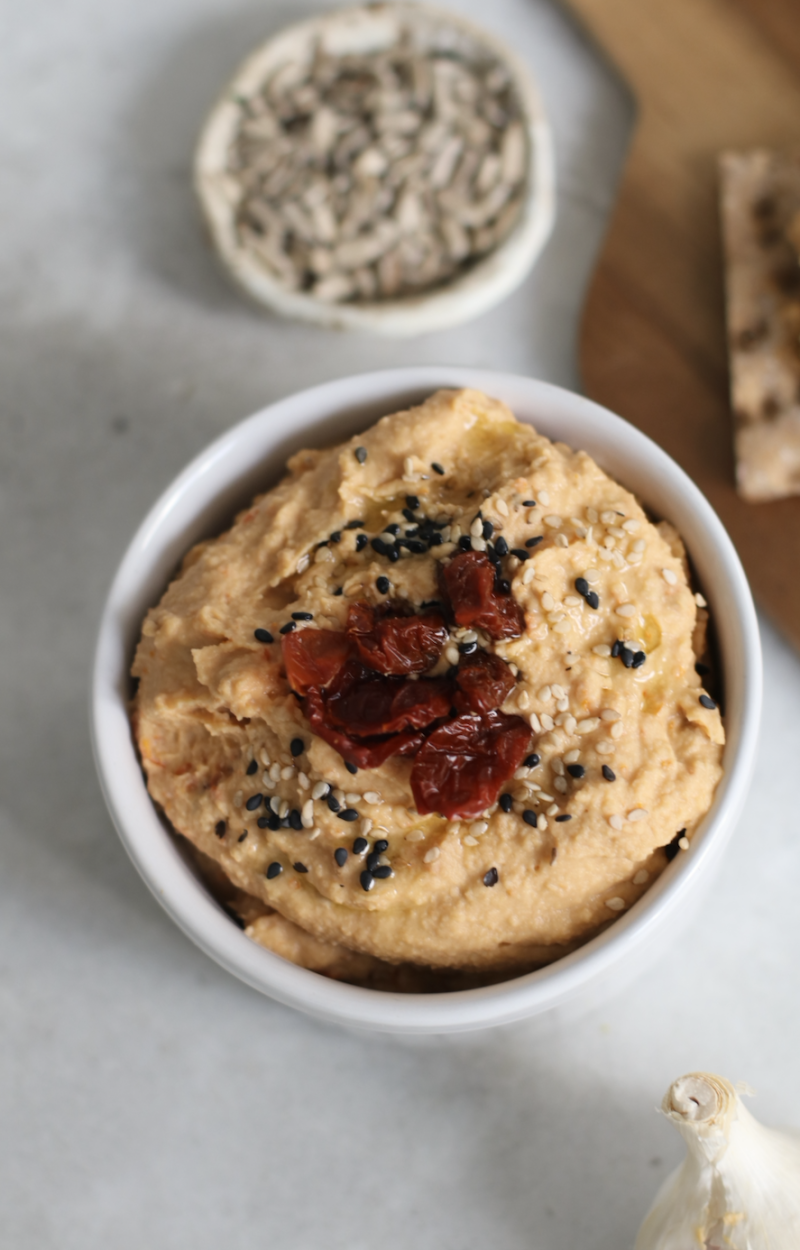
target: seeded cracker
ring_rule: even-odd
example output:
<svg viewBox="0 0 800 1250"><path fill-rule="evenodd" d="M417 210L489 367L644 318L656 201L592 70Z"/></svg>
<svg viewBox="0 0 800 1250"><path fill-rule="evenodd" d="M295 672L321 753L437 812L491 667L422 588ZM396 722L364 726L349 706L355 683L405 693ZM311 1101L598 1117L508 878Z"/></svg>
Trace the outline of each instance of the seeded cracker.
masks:
<svg viewBox="0 0 800 1250"><path fill-rule="evenodd" d="M763 501L800 493L800 263L800 154L787 155L761 150L744 153L724 153L720 161L723 235L726 255L727 313L732 405L734 411L737 490L747 501Z"/></svg>

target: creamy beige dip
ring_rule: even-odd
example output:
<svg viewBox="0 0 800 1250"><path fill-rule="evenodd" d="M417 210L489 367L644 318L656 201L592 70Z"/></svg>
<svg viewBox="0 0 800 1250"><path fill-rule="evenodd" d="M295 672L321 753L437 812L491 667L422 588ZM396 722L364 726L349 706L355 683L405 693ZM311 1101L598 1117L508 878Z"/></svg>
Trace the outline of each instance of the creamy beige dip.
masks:
<svg viewBox="0 0 800 1250"><path fill-rule="evenodd" d="M170 820L250 903L239 911L252 937L296 962L345 979L378 983L385 964L464 970L491 977L543 964L574 948L626 910L664 869L666 845L691 836L711 803L720 776L724 727L694 667L704 645L706 613L690 587L682 544L668 523L652 524L634 497L602 472L588 455L542 437L498 401L470 390L438 392L420 406L388 417L340 447L298 452L281 484L255 500L226 534L193 548L159 605L147 614L132 670L138 682L132 720L150 792ZM453 559L464 534L477 550L485 539L472 532L477 510L509 548L530 556L505 555L501 566L525 615L522 636L494 643L478 630L478 646L507 660L517 680L501 710L525 718L539 764L521 768L501 790L505 798L474 820L417 815L409 783L412 761L394 756L378 768L349 772L337 751L313 733L286 679L280 629L344 629L350 602L383 603L389 595L418 607L438 597L438 564ZM394 524L405 533L407 497L439 525L443 541L421 555L407 550L394 564L367 542ZM369 855L392 873L365 890L360 881ZM466 631L454 629L434 675L451 665ZM618 642L645 659L630 667L611 651ZM264 828L271 812L300 827ZM295 612L313 614L289 626ZM389 846L375 857L378 839Z"/></svg>

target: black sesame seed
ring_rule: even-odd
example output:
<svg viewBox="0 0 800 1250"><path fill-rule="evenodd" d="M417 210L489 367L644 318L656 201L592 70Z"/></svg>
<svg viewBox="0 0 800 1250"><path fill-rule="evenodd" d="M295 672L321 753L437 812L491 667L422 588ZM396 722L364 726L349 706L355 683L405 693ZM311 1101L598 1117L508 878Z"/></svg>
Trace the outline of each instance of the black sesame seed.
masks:
<svg viewBox="0 0 800 1250"><path fill-rule="evenodd" d="M381 854L373 849L367 857L366 860L366 869L374 874L376 869L380 866Z"/></svg>
<svg viewBox="0 0 800 1250"><path fill-rule="evenodd" d="M341 810L341 805L331 792L327 797L327 805L332 812L337 813Z"/></svg>
<svg viewBox="0 0 800 1250"><path fill-rule="evenodd" d="M387 524L384 528L384 532L390 533L395 536L400 533L400 525L396 523Z"/></svg>
<svg viewBox="0 0 800 1250"><path fill-rule="evenodd" d="M383 853L387 851L389 847L389 842L385 839L378 839L374 844L374 850L379 853Z"/></svg>
<svg viewBox="0 0 800 1250"><path fill-rule="evenodd" d="M259 628L254 631L254 635L257 641L264 644L269 644L274 642L273 636L267 629Z"/></svg>
<svg viewBox="0 0 800 1250"><path fill-rule="evenodd" d="M526 768L535 768L541 762L540 757L537 753L530 753L524 762Z"/></svg>
<svg viewBox="0 0 800 1250"><path fill-rule="evenodd" d="M411 523L414 523L416 520L414 513L411 508L405 507L407 508L402 509L402 514L405 518L405 519Z"/></svg>
<svg viewBox="0 0 800 1250"><path fill-rule="evenodd" d="M685 836L686 832L685 828L680 830L670 842L663 849L669 863L680 853L680 841Z"/></svg>
<svg viewBox="0 0 800 1250"><path fill-rule="evenodd" d="M261 816L257 821L257 826L263 829L269 827L269 816Z"/></svg>
<svg viewBox="0 0 800 1250"><path fill-rule="evenodd" d="M622 643L617 639L612 646L611 650L611 654L612 658L618 658L620 654L622 647Z"/></svg>
<svg viewBox="0 0 800 1250"><path fill-rule="evenodd" d="M486 548L486 554L495 566L499 566L501 559L496 550L491 543L487 543Z"/></svg>
<svg viewBox="0 0 800 1250"><path fill-rule="evenodd" d="M282 827L282 822L280 817L274 812L270 811L267 820L267 827L274 832Z"/></svg>
<svg viewBox="0 0 800 1250"><path fill-rule="evenodd" d="M536 506L536 501L531 499L529 500L524 500L521 506L528 507L532 507Z"/></svg>
<svg viewBox="0 0 800 1250"><path fill-rule="evenodd" d="M442 544L444 540L440 532L433 530L428 537L429 546L434 547Z"/></svg>
<svg viewBox="0 0 800 1250"><path fill-rule="evenodd" d="M502 811L506 813L510 813L513 806L513 799L512 795L508 793L503 793L499 799L499 805Z"/></svg>
<svg viewBox="0 0 800 1250"><path fill-rule="evenodd" d="M292 809L289 814L289 824L292 829L299 832L303 828L301 814L298 809Z"/></svg>
<svg viewBox="0 0 800 1250"><path fill-rule="evenodd" d="M633 668L639 668L645 663L646 655L643 651L638 651L634 654L631 666Z"/></svg>
<svg viewBox="0 0 800 1250"><path fill-rule="evenodd" d="M378 537L376 537L370 540L370 544L372 548L377 554L385 556L389 553L389 547L385 541Z"/></svg>
<svg viewBox="0 0 800 1250"><path fill-rule="evenodd" d="M349 761L345 761L345 766L348 772L352 775L357 774L359 770L357 765Z"/></svg>
<svg viewBox="0 0 800 1250"><path fill-rule="evenodd" d="M216 836L220 839L224 837L226 832L227 826L225 820L221 820L216 823L215 830Z"/></svg>
<svg viewBox="0 0 800 1250"><path fill-rule="evenodd" d="M344 527L345 530L353 530L363 528L365 523L362 519L354 519L346 523Z"/></svg>
<svg viewBox="0 0 800 1250"><path fill-rule="evenodd" d="M369 541L368 536L364 533L359 533L356 538L355 549L358 553L367 546Z"/></svg>
<svg viewBox="0 0 800 1250"><path fill-rule="evenodd" d="M698 661L695 665L695 670L698 675L703 676L708 675L710 671L710 667L706 664Z"/></svg>
<svg viewBox="0 0 800 1250"><path fill-rule="evenodd" d="M367 870L363 870L360 875L360 883L363 890L369 892L374 886L374 878L372 873Z"/></svg>
<svg viewBox="0 0 800 1250"><path fill-rule="evenodd" d="M338 812L338 818L348 822L356 821L359 817L359 814L357 810L353 808L346 808L343 810Z"/></svg>
<svg viewBox="0 0 800 1250"><path fill-rule="evenodd" d="M355 449L354 454L358 462L363 465L367 458L368 453L366 447L360 446Z"/></svg>
<svg viewBox="0 0 800 1250"><path fill-rule="evenodd" d="M397 562L400 558L400 549L396 546L392 546L387 552L387 557L391 563Z"/></svg>
<svg viewBox="0 0 800 1250"><path fill-rule="evenodd" d="M522 562L523 562L529 559L530 555L529 551L524 548L512 548L510 554L517 557Z"/></svg>
<svg viewBox="0 0 800 1250"><path fill-rule="evenodd" d="M511 589L511 583L506 579L500 579L497 584L497 588L500 593L506 595L510 593Z"/></svg>
<svg viewBox="0 0 800 1250"><path fill-rule="evenodd" d="M352 850L353 849L354 854L361 855L367 849L368 843L364 837L357 837L354 841Z"/></svg>
<svg viewBox="0 0 800 1250"><path fill-rule="evenodd" d="M602 775L608 782L612 782L616 780L616 775L612 769L608 765L604 764L602 767Z"/></svg>
<svg viewBox="0 0 800 1250"><path fill-rule="evenodd" d="M525 544L526 548L533 548L543 541L543 535L539 535L528 539Z"/></svg>
<svg viewBox="0 0 800 1250"><path fill-rule="evenodd" d="M465 550L471 550L471 538L468 534L466 535L461 535L459 539L458 545L460 549Z"/></svg>
<svg viewBox="0 0 800 1250"><path fill-rule="evenodd" d="M699 698L699 703L705 708L711 710L716 710L717 705L711 697L703 693Z"/></svg>
<svg viewBox="0 0 800 1250"><path fill-rule="evenodd" d="M585 768L581 764L575 763L566 765L566 770L574 779L579 779L585 776Z"/></svg>
<svg viewBox="0 0 800 1250"><path fill-rule="evenodd" d="M282 873L283 869L282 865L278 861L273 861L268 867L265 874L268 880L274 879Z"/></svg>
<svg viewBox="0 0 800 1250"><path fill-rule="evenodd" d="M509 547L505 538L502 535L497 538L495 545L495 549L498 556L505 557L509 551Z"/></svg>
<svg viewBox="0 0 800 1250"><path fill-rule="evenodd" d="M490 521L486 520L483 522L482 535L485 540L489 540L493 536L494 530L494 525Z"/></svg>
<svg viewBox="0 0 800 1250"><path fill-rule="evenodd" d="M291 614L293 620L298 621L306 621L313 620L313 614L305 611L298 611Z"/></svg>
<svg viewBox="0 0 800 1250"><path fill-rule="evenodd" d="M444 475L445 471L443 467L437 462L432 462L431 467L434 472L439 475Z"/></svg>
<svg viewBox="0 0 800 1250"><path fill-rule="evenodd" d="M339 867L343 867L348 858L348 853L347 849L343 847L340 847L335 850L334 855L335 862Z"/></svg>
<svg viewBox="0 0 800 1250"><path fill-rule="evenodd" d="M393 876L393 870L390 865L382 865L373 869L372 872L373 877L377 879L386 879Z"/></svg>
<svg viewBox="0 0 800 1250"><path fill-rule="evenodd" d="M463 655L470 655L478 649L478 645L476 641L472 641L470 642L463 642L458 645L459 653Z"/></svg>
<svg viewBox="0 0 800 1250"><path fill-rule="evenodd" d="M342 535L340 531L333 531L329 536L329 542L334 545L340 543Z"/></svg>
<svg viewBox="0 0 800 1250"><path fill-rule="evenodd" d="M422 609L437 608L441 608L441 601L435 599L433 600L427 600L422 602L421 607Z"/></svg>
<svg viewBox="0 0 800 1250"><path fill-rule="evenodd" d="M341 596L343 593L343 587L339 587L333 591L333 595L339 597L337 596Z"/></svg>
<svg viewBox="0 0 800 1250"><path fill-rule="evenodd" d="M416 495L410 494L406 496L406 505L410 510L415 511L420 508L420 500Z"/></svg>
<svg viewBox="0 0 800 1250"><path fill-rule="evenodd" d="M292 740L290 746L291 755L295 758L302 754L305 749L304 742L302 738L297 737Z"/></svg>
<svg viewBox="0 0 800 1250"><path fill-rule="evenodd" d="M290 620L290 621L280 628L280 634L285 635L296 630L296 623L294 620Z"/></svg>
<svg viewBox="0 0 800 1250"><path fill-rule="evenodd" d="M488 887L491 887L497 884L499 877L498 871L496 867L491 867L485 874L483 878L483 884Z"/></svg>
<svg viewBox="0 0 800 1250"><path fill-rule="evenodd" d="M590 608L597 610L599 606L599 597L596 591L589 590L584 597L586 602Z"/></svg>
<svg viewBox="0 0 800 1250"><path fill-rule="evenodd" d="M244 830L240 835L236 842L241 843L246 839L248 835L248 831Z"/></svg>
<svg viewBox="0 0 800 1250"><path fill-rule="evenodd" d="M253 775L257 770L258 766L257 761L254 759L250 761L250 762L246 770L246 775L249 776Z"/></svg>
<svg viewBox="0 0 800 1250"><path fill-rule="evenodd" d="M255 811L260 807L263 800L263 795L259 793L251 796L246 802L245 806L248 811Z"/></svg>
<svg viewBox="0 0 800 1250"><path fill-rule="evenodd" d="M568 814L562 814L555 817L556 823L561 823L569 821L572 819L572 815Z"/></svg>
<svg viewBox="0 0 800 1250"><path fill-rule="evenodd" d="M536 827L538 818L537 813L532 810L528 809L522 812L522 818L525 823L533 827Z"/></svg>
<svg viewBox="0 0 800 1250"><path fill-rule="evenodd" d="M626 668L631 668L633 665L635 653L624 646L621 646L619 653L619 658L622 660L623 664Z"/></svg>
<svg viewBox="0 0 800 1250"><path fill-rule="evenodd" d="M379 593L384 594L388 594L390 589L390 582L388 578L383 576L377 578L376 583L376 587Z"/></svg>
<svg viewBox="0 0 800 1250"><path fill-rule="evenodd" d="M279 828L290 828L290 819L288 813L286 816L279 818Z"/></svg>
<svg viewBox="0 0 800 1250"><path fill-rule="evenodd" d="M589 592L589 583L585 578L581 577L575 579L574 586L579 595L586 596Z"/></svg>
<svg viewBox="0 0 800 1250"><path fill-rule="evenodd" d="M300 862L293 863L294 870L299 873L304 874L308 873L308 869L305 865Z"/></svg>
<svg viewBox="0 0 800 1250"><path fill-rule="evenodd" d="M428 549L428 544L424 541L420 539L411 539L406 542L407 549L416 554L425 554Z"/></svg>

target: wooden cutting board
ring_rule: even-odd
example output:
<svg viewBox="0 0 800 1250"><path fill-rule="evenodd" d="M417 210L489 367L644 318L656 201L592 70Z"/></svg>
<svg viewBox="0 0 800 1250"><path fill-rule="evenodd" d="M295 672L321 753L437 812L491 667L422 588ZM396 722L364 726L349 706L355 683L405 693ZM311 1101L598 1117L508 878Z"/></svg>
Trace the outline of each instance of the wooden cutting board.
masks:
<svg viewBox="0 0 800 1250"><path fill-rule="evenodd" d="M721 149L763 146L789 149L800 144L800 0L566 0L630 85L638 104L638 119L616 206L585 305L580 344L581 365L586 392L645 431L683 466L717 509L740 553L757 601L800 650L800 497L760 504L745 503L735 494L724 319L723 272L717 194L716 156Z"/></svg>

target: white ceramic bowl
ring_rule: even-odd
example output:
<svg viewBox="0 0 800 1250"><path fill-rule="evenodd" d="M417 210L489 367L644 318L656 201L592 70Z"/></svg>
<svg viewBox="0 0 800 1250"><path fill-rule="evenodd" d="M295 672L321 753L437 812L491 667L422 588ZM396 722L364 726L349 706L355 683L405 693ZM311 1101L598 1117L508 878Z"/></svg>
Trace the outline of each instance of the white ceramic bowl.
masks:
<svg viewBox="0 0 800 1250"><path fill-rule="evenodd" d="M194 184L214 247L232 278L256 301L285 316L337 328L359 329L390 336L412 335L460 323L479 315L505 297L524 279L549 236L554 218L555 180L551 133L538 92L526 66L500 40L459 16L424 5L399 3L347 9L319 16L286 28L253 52L239 68L211 112L202 131L195 156ZM237 188L227 171L228 150L241 120L238 99L251 97L281 65L309 62L319 41L334 52L381 50L397 41L399 29L409 22L423 46L440 40L443 31L449 42L471 54L489 55L509 69L527 135L528 157L527 185L518 219L506 238L465 273L440 288L395 300L335 304L284 287L239 239L236 227Z"/></svg>
<svg viewBox="0 0 800 1250"><path fill-rule="evenodd" d="M237 425L194 460L162 495L136 533L115 577L102 618L95 659L92 704L94 749L103 792L123 843L151 891L185 933L221 965L259 991L322 1018L364 1028L411 1034L464 1031L508 1022L599 997L649 959L659 940L670 941L680 920L709 879L741 811L754 761L761 703L761 664L758 628L749 588L735 549L712 508L684 472L654 442L607 410L562 388L517 376L456 368L423 367L379 372L338 380L283 399ZM239 508L280 476L287 456L302 446L329 445L367 427L374 419L417 401L442 387L476 387L507 402L520 419L530 421L544 434L590 452L604 469L680 530L714 617L723 671L727 739L724 774L711 809L686 851L676 858L641 900L599 937L549 967L488 988L427 995L393 994L342 984L293 965L249 940L210 896L186 864L149 797L134 747L127 710L130 664L144 614L158 600L185 551L199 539L222 531Z"/></svg>

